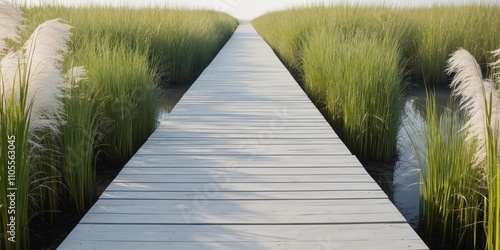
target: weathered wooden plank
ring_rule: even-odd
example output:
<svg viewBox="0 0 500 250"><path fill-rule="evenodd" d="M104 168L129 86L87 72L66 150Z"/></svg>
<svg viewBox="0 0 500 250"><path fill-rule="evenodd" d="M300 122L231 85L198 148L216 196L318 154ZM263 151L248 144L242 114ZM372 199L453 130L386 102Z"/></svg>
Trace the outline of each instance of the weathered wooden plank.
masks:
<svg viewBox="0 0 500 250"><path fill-rule="evenodd" d="M172 131L172 132L181 129L187 131L199 132L200 131L208 131L219 132L223 131L229 133L247 133L253 131L266 130L275 131L279 131L295 133L330 133L332 132L330 128L326 128L323 126L311 124L311 123L301 127L297 126L286 126L294 123L291 121L286 122L284 121L278 121L271 123L272 122L257 124L253 123L251 127L247 123L241 122L241 127L230 123L225 123L225 125L221 123L217 124L205 124L202 128L199 122L197 123L189 122L191 123L181 123L179 124L162 126L157 129L157 131L167 132Z"/></svg>
<svg viewBox="0 0 500 250"><path fill-rule="evenodd" d="M249 224L264 224L268 225L283 224L330 224L379 223L406 223L405 219L387 199L334 199L312 200L266 200L262 199L248 200L218 200L200 196L190 200L160 200L100 199L91 209L80 223L117 224L211 224L232 224L236 225Z"/></svg>
<svg viewBox="0 0 500 250"><path fill-rule="evenodd" d="M156 167L134 167L128 166L121 171L119 175L135 175L139 174L160 175L195 175L225 174L244 175L265 176L284 175L291 176L296 175L300 176L317 175L366 175L367 171L363 168L355 167L313 167L291 168L276 168L272 167L262 168L245 168L241 167L237 168L210 168L184 167L180 168L170 167L166 167L160 168Z"/></svg>
<svg viewBox="0 0 500 250"><path fill-rule="evenodd" d="M96 225L80 224L74 229L77 234L71 235L59 249L69 249L69 247L82 247L78 249L120 249L112 247L118 246L128 248L133 248L135 242L139 242L144 245L135 245L140 249L222 249L354 249L401 249L427 249L422 241L407 233L409 229L407 224L357 224L335 225L295 225L291 227L287 225L171 225L167 227L160 225L112 225L100 224Z"/></svg>
<svg viewBox="0 0 500 250"><path fill-rule="evenodd" d="M280 112L287 112L285 111L278 110L273 114L267 113L266 116L238 116L240 117L234 115L230 116L220 115L211 115L199 114L195 117L184 114L170 113L169 116L168 121L176 121L183 122L187 121L192 122L224 122L228 124L233 121L236 122L266 122L264 123L279 122L299 123L306 122L315 123L319 123L327 125L326 121L321 117L292 117L282 116Z"/></svg>
<svg viewBox="0 0 500 250"><path fill-rule="evenodd" d="M263 138L259 138L258 140L244 141L227 139L223 140L198 140L194 143L190 140L167 140L156 138L151 138L145 142L144 146L153 144L158 146L162 146L175 145L179 148L190 147L188 148L207 147L218 147L221 149L228 147L238 147L244 145L251 148L255 148L271 146L275 147L278 146L287 146L290 148L296 147L311 146L315 146L319 150L324 147L341 145L345 146L340 139L333 140L329 139L312 139L306 138L300 139L296 139L292 141L287 139L275 139L271 138L267 139Z"/></svg>
<svg viewBox="0 0 500 250"><path fill-rule="evenodd" d="M257 154L265 156L266 155L313 155L326 157L336 155L351 155L350 151L343 145L340 145L320 148L316 147L308 147L304 146L297 148L289 147L286 145L282 145L282 147L273 147L269 145L262 147L258 147L252 148L244 144L230 148L217 147L211 148L178 148L174 146L162 144L148 144L140 149L136 154L146 154L153 155L157 154L166 155L182 155L186 154L191 155L235 155L233 156L242 155L253 155Z"/></svg>
<svg viewBox="0 0 500 250"><path fill-rule="evenodd" d="M291 238L298 242L316 242L321 238L326 243L330 241L340 242L345 241L376 241L380 242L389 241L401 241L415 239L412 236L404 233L410 227L406 224L355 224L337 225L333 224L305 225L297 225L293 227L286 225L172 225L168 227L157 225L111 225L103 224L93 225L83 224L78 226L75 230L79 232L74 239L84 240L91 238L101 242L126 240L127 242L134 241L156 241L167 242L171 241L182 242L216 242L220 241L235 242L283 242L283 240ZM107 236L108 232L116 232Z"/></svg>
<svg viewBox="0 0 500 250"><path fill-rule="evenodd" d="M252 175L241 175L236 172L232 174L225 173L213 174L189 175L170 175L148 174L124 175L117 176L114 181L118 183L211 183L215 182L236 183L295 183L299 185L303 183L370 183L374 181L368 174L348 175L293 175L289 176L285 175L256 176Z"/></svg>
<svg viewBox="0 0 500 250"><path fill-rule="evenodd" d="M217 196L212 195L197 191L171 192L152 192L126 191L118 192L106 191L101 195L100 199L142 200L197 200L195 199L218 200L319 200L342 199L387 199L386 194L381 190L369 191L307 191L255 192L218 192Z"/></svg>
<svg viewBox="0 0 500 250"><path fill-rule="evenodd" d="M222 132L218 133L208 131L206 132L200 132L180 131L170 132L156 131L150 136L153 138L202 138L233 139L242 139L240 140L249 139L261 138L268 139L292 139L290 140L308 138L326 139L324 138L333 139L338 139L338 136L334 134L330 134L314 133L314 132L306 134L289 133L278 131L272 132L264 130L257 130L250 133L226 133Z"/></svg>
<svg viewBox="0 0 500 250"><path fill-rule="evenodd" d="M169 135L170 134L175 135L179 134L190 133L197 137L202 137L206 134L213 134L217 135L221 134L228 135L253 135L257 134L268 135L265 137L273 138L272 135L288 135L288 139L303 138L311 139L318 138L323 138L321 137L316 137L319 135L324 135L329 132L320 130L322 129L315 130L312 128L307 129L294 127L290 128L282 127L278 127L270 129L269 127L262 127L264 128L243 129L245 128L235 129L229 128L225 129L215 128L209 128L205 129L201 128L196 129L192 128L191 129L187 128L182 130L168 129L167 128L157 129L154 133L154 135L163 134ZM339 138L336 136L330 135L325 138Z"/></svg>
<svg viewBox="0 0 500 250"><path fill-rule="evenodd" d="M140 242L136 241L130 242L126 240L120 241L99 241L95 242L87 239L66 244L57 249L98 249L109 250L138 249L158 250L173 249L193 250L208 249L215 249L219 250L232 249L283 249L292 250L315 249L341 249L352 250L367 249L376 250L399 249L414 249L418 250L428 249L420 239L405 239L397 241L386 240L344 241L329 241L323 242L319 239L315 242L299 242L292 239L283 237L281 242L240 242L222 241L206 242L202 241L182 242L170 241L166 242L162 241L156 241Z"/></svg>
<svg viewBox="0 0 500 250"><path fill-rule="evenodd" d="M109 210L102 211L103 213L88 212L84 218L79 222L82 224L159 224L163 225L184 224L215 225L271 225L280 224L284 225L313 224L356 224L363 223L367 224L374 223L406 223L406 220L398 213L379 211L370 211L362 213L338 213L320 214L313 210L300 213L291 213L282 215L281 212L269 213L258 211L248 211L244 213L227 214L231 211L226 209L226 214L206 213L202 213L205 209L195 209L196 205L191 205L191 207L178 209L177 213L169 214L137 213L132 214L128 212L120 213L115 213ZM372 209L380 209L388 206L376 206ZM201 200L202 205L206 200ZM146 207L143 209L148 209L152 207ZM323 208L318 210L325 211ZM344 209L351 209L347 207Z"/></svg>
<svg viewBox="0 0 500 250"><path fill-rule="evenodd" d="M287 168L316 167L350 167L350 166L362 168L357 158L351 155L336 155L327 157L320 157L307 155L289 156L245 157L216 156L208 155L156 155L152 157L148 155L139 155L130 160L125 167L131 166L140 167L138 166L159 167L216 167L233 169L243 167L283 167Z"/></svg>
<svg viewBox="0 0 500 250"><path fill-rule="evenodd" d="M375 182L367 183L313 183L301 184L299 185L295 183L237 183L215 182L216 181L209 183L126 183L112 182L106 190L111 191L149 191L153 192L170 191L199 191L209 195L223 191L244 192L265 192L288 191L371 191L380 190L380 188Z"/></svg>
<svg viewBox="0 0 500 250"><path fill-rule="evenodd" d="M118 250L129 249L149 249L153 250L176 249L190 250L209 249L285 249L292 250L315 249L345 249L349 250L368 249L378 250L397 249L428 249L420 239L404 239L396 241L390 240L377 240L351 241L334 240L324 242L319 240L314 242L299 242L292 239L282 238L282 242L265 242L267 241L251 242L215 241L176 242L178 241L148 241L144 242L140 241L99 241L95 242L87 239L80 241L73 242L70 248L65 245L59 249L114 249Z"/></svg>

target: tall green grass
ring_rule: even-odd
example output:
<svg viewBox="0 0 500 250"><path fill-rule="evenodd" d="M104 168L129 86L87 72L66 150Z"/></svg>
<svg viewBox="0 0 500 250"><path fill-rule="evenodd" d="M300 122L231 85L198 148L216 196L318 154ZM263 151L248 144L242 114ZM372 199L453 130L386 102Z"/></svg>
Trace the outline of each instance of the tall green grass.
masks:
<svg viewBox="0 0 500 250"><path fill-rule="evenodd" d="M392 161L396 154L396 137L399 127L400 101L404 88L403 78L405 65L414 46L412 35L417 29L405 19L398 21L401 17L386 9L342 6L335 7L318 7L292 9L266 15L255 20L253 24L298 78L308 94L330 121L336 131L352 152L365 161L376 162Z"/></svg>
<svg viewBox="0 0 500 250"><path fill-rule="evenodd" d="M101 137L99 132L99 128L102 122L100 119L102 115L99 110L102 105L96 97L97 93L93 86L89 84L84 68L73 68L68 71L67 76L70 85L67 91L67 96L63 100L65 109L64 116L65 123L61 127L61 151L63 157L62 162L62 175L65 181L68 192L66 200L72 201L70 206L75 212L80 214L84 213L88 205L92 203L94 197L95 185L95 173L94 169L95 155L95 151Z"/></svg>
<svg viewBox="0 0 500 250"><path fill-rule="evenodd" d="M402 88L402 72L399 66L402 62L397 42L391 39L368 34L364 31L353 30L351 34L336 34L326 35L319 33L310 37L303 51L303 76L305 89L316 100L326 105L325 113L342 139L349 145L351 150L371 161L389 161L394 157L397 131L398 131ZM370 53L372 57L365 57ZM328 48L337 48L332 51Z"/></svg>
<svg viewBox="0 0 500 250"><path fill-rule="evenodd" d="M104 139L100 148L103 152L103 159L121 162L128 160L148 137L155 127L159 108L157 102L159 91L155 77L156 65L149 63L147 45L131 48L123 43L118 43L109 37L99 37L99 39L94 39L82 46L82 50L78 51L75 60L80 64L85 65L88 76L87 84L91 85L94 90L94 97L101 103L98 112L102 114L102 121L99 129Z"/></svg>
<svg viewBox="0 0 500 250"><path fill-rule="evenodd" d="M463 124L458 113L453 111L451 107L447 108L442 116L438 115L435 97L431 95L427 97L427 127L425 145L425 156L419 159L420 170L420 214L419 218L420 226L431 237L445 244L449 244L458 249L474 249L481 245L482 235L480 231L482 215L484 204L484 190L482 180L483 173L482 169L474 167L473 162L475 151L471 144L466 142L467 134L461 132Z"/></svg>
<svg viewBox="0 0 500 250"><path fill-rule="evenodd" d="M453 93L462 99L461 108L468 118L465 123L460 122L459 113L448 111L439 118L432 96L428 98L426 148L426 155L420 159L421 170L421 205L420 226L430 235L439 241L455 248L471 249L484 247L484 240L488 249L497 249L500 236L498 197L500 186L498 179L498 100L498 61L492 68L486 65L493 58L489 52L498 46L500 39L500 7L485 5L458 6L434 6L430 8L398 8L345 6L294 8L264 15L252 23L299 81L307 93L329 120L334 128L355 155L367 161L389 161L394 155L395 133L399 128L399 101L404 91L406 81L419 82L429 86L454 82L453 86L461 91ZM465 66L445 68L449 55L460 47L467 49L480 63L466 59ZM487 81L482 81L481 72L497 72ZM458 73L472 69L473 74L465 75ZM463 61L463 57L454 61Z"/></svg>
<svg viewBox="0 0 500 250"><path fill-rule="evenodd" d="M40 203L48 199L50 204L56 202L52 194L53 178L48 175L54 172L47 159L56 159L52 157L54 148L46 143L59 135L59 127L63 121L61 120L62 106L61 98L65 87L65 81L61 75L63 57L68 51L67 43L70 37L69 26L57 20L50 20L40 24L27 39L19 39L19 34L21 16L16 8L2 1L0 5L0 18L6 26L0 27L0 36L3 46L0 46L0 133L1 137L0 148L1 175L0 201L2 205L0 230L3 236L0 245L1 249L29 249L29 229L28 224L32 216L36 215L40 207L45 205ZM41 198L40 195L49 195Z"/></svg>
<svg viewBox="0 0 500 250"><path fill-rule="evenodd" d="M476 5L456 7L436 6L429 8L391 8L382 6L364 7L357 5L343 6L315 6L289 9L268 14L254 20L253 25L276 52L283 62L301 83L306 91L321 110L328 109L327 115L336 130L354 154L367 161L389 161L395 157L395 147L394 132L398 130L398 121L394 117L398 117L397 100L406 86L396 87L394 83L392 91L386 87L376 88L376 84L391 82L419 81L431 85L449 83L449 78L444 71L446 60L449 54L459 47L469 49L482 62L486 62L490 57L486 51L493 50L500 39L500 6ZM356 110L350 110L348 115L355 115L378 118L380 122L373 123L363 119L355 119L345 116L345 121L340 122L341 107L354 106L355 102L360 102ZM334 81L340 80L351 89L348 91L344 88L333 91L326 91ZM388 51L384 40L391 40L391 52L387 58L380 55L380 50ZM353 37L353 33L359 36L378 37L368 44L364 38ZM343 99L336 96L356 93L356 99ZM364 50L364 61L359 53L356 60L352 50ZM369 99L372 103L369 109L362 103ZM347 58L341 66L336 60L342 57ZM347 132L348 128L360 127L356 132ZM386 126L386 132L380 133L381 125ZM398 53L399 59L393 59L393 53ZM368 61L372 63L372 67L367 69ZM342 38L344 42L333 42ZM381 78L379 72L386 72ZM362 88L358 82L365 82ZM372 89L367 89L372 81ZM388 75L386 70L393 70ZM355 134L362 130L362 135Z"/></svg>
<svg viewBox="0 0 500 250"><path fill-rule="evenodd" d="M68 8L57 6L43 6L22 9L31 20L35 20L60 17L73 25L74 38L71 47L75 53L74 64L84 65L88 72L89 83L99 89L96 97L102 103L103 121L100 129L103 134L101 158L107 161L123 162L129 159L148 137L155 127L159 108L156 104L159 92L156 84L160 81L168 83L182 83L194 79L211 60L229 38L237 25L237 21L228 15L211 11L185 10L169 10L156 8L140 9L97 7Z"/></svg>
<svg viewBox="0 0 500 250"><path fill-rule="evenodd" d="M15 96L13 92L7 93L3 91L7 90L2 86L2 94L0 97L0 127L1 131L0 150L0 160L2 169L0 183L0 202L3 206L0 208L1 214L1 223L0 228L3 236L1 244L2 249L20 249L26 246L26 241L19 240L20 237L29 237L29 231L27 226L29 215L28 211L30 174L29 167L29 159L28 134L30 123L31 104L26 102L27 90L28 86L26 81L18 81L18 92L21 97L17 105L14 104ZM10 231L10 218L13 213L9 213L10 201L9 197L10 193L9 188L16 188L15 193L15 228L14 235L7 232ZM15 186L11 186L9 180L9 169L15 171ZM16 242L10 242L7 238L15 236L17 240ZM8 153L13 145L13 159L9 158L12 154ZM6 83L2 81L2 85Z"/></svg>
<svg viewBox="0 0 500 250"><path fill-rule="evenodd" d="M487 167L487 180L488 196L486 211L484 218L487 243L486 241L487 249L496 249L500 248L500 201L499 203L500 192L499 167L500 169L499 150L499 146L498 144L500 136L499 130L500 126L497 120L492 119L494 111L498 114L498 105L494 108L491 102L487 103L486 116L487 118L485 122L491 126L487 126L486 136L488 139L486 145L486 156L485 163ZM498 80L496 84L499 84Z"/></svg>
<svg viewBox="0 0 500 250"><path fill-rule="evenodd" d="M500 193L500 182L499 178L500 158L500 149L499 145L500 135L500 96L499 92L500 84L500 60L498 57L500 54L500 48L492 52L497 58L496 62L491 64L491 74L490 78L493 82L492 86L493 88L486 92L485 110L486 140L486 153L485 160L487 168L488 205L486 209L486 216L484 217L487 242L487 249L495 249L500 248L500 205L499 201Z"/></svg>
<svg viewBox="0 0 500 250"><path fill-rule="evenodd" d="M491 56L488 52L497 48L500 38L500 7L496 6L482 5L472 5L468 6L435 6L431 8L401 10L400 14L408 17L419 29L419 35L415 37L418 45L416 51L412 52L415 56L415 63L412 67L414 76L420 81L424 82L426 85L447 84L451 78L445 72L446 61L451 53L460 47L466 49L474 55L479 61L482 67L483 71L486 71L486 63L491 60Z"/></svg>
<svg viewBox="0 0 500 250"><path fill-rule="evenodd" d="M9 35L8 40L0 36L0 57L2 61L0 72L2 83L0 104L1 118L0 160L2 164L0 180L0 204L8 204L8 165L9 136L15 135L16 169L16 181L19 185L16 198L17 240L15 244L10 243L7 238L2 238L1 249L29 249L29 223L34 219L49 223L62 211L83 214L94 199L96 166L104 167L127 161L157 127L159 83L182 83L193 80L211 60L237 27L237 21L228 15L211 11L173 10L154 8L137 10L125 8L92 7L72 8L53 6L22 8L25 15L24 29L19 30L19 21L11 26L12 13L19 13L15 8L0 1L0 20L5 21L0 28L15 26L12 31L0 33ZM51 35L32 43L45 57L35 55L33 63L23 61L15 53L7 54L5 48L16 51L24 47L20 42L27 40L40 22L54 18L61 18L59 30L52 30ZM50 92L51 88L41 88L33 102L34 87L51 80L59 84L57 90ZM1 233L7 236L8 206L1 206ZM37 69L47 69L39 65L48 66L48 72L31 71L31 65ZM71 23L73 36L70 42L69 26L63 22ZM57 110L56 114L48 116L46 110ZM52 39L57 40L61 44L47 43ZM47 105L41 105L36 100L45 100ZM22 20L18 14L16 20Z"/></svg>
<svg viewBox="0 0 500 250"><path fill-rule="evenodd" d="M500 190L498 180L499 157L500 153L498 146L500 122L500 96L498 90L497 64L490 67L491 75L488 79L483 80L482 73L479 65L472 54L462 48L453 53L448 61L447 72L453 75L453 80L450 85L452 89L452 95L460 99L460 109L466 116L465 121L459 122L457 113L448 112L445 117L438 118L434 97L428 97L426 152L425 161L421 161L421 200L420 219L421 225L428 234L456 248L465 249L497 249L499 245L498 191Z"/></svg>
<svg viewBox="0 0 500 250"><path fill-rule="evenodd" d="M191 80L204 69L229 38L238 24L237 20L226 14L207 10L167 9L155 8L135 9L124 7L110 7L84 6L77 8L70 8L58 6L41 6L37 7L23 8L23 12L34 21L55 18L62 18L73 26L74 39L71 46L75 52L80 50L80 45L84 45L93 40L110 39L112 43L121 44L132 49L145 49L149 54L150 61L156 61L159 76L164 77L164 81L175 83L182 83Z"/></svg>

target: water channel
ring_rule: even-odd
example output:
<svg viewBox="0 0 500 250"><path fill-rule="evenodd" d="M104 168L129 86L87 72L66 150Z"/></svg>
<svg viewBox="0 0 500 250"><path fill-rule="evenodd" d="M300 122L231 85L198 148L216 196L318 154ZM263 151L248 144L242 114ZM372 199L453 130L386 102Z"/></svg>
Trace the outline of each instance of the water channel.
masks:
<svg viewBox="0 0 500 250"><path fill-rule="evenodd" d="M409 90L407 97L405 98L401 120L401 127L398 133L398 139L397 143L398 157L394 165L378 166L368 166L367 168L370 173L384 190L396 206L414 228L418 227L419 201L419 169L417 152L423 160L425 152L426 110L425 104L426 100L426 91L424 87L417 87ZM442 114L449 101L450 91L447 87L437 87L434 91L438 108L438 113Z"/></svg>

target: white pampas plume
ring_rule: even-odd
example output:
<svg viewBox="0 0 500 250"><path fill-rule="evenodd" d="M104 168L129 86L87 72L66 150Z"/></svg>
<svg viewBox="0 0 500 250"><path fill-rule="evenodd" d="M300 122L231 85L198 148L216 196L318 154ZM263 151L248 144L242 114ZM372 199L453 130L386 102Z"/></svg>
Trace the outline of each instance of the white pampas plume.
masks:
<svg viewBox="0 0 500 250"><path fill-rule="evenodd" d="M21 23L23 19L21 11L16 7L10 3L4 0L0 0L0 56L3 55L6 48L7 47L6 40L9 39L15 42L19 42L19 30L21 27Z"/></svg>
<svg viewBox="0 0 500 250"><path fill-rule="evenodd" d="M2 95L5 103L9 103L12 96L12 90L14 93L13 97L17 99L13 101L16 106L20 103L18 99L20 95L20 81L19 76L20 64L23 56L21 51L17 51L15 52L11 52L6 55L1 59L0 64L0 82L1 86L0 91L0 95Z"/></svg>
<svg viewBox="0 0 500 250"><path fill-rule="evenodd" d="M63 96L63 89L66 87L62 71L62 63L65 55L68 51L68 44L71 34L70 32L71 26L63 23L58 19L47 21L38 26L23 47L28 68L29 79L28 100L33 102L30 126L31 131L47 129L57 132L61 114L63 109L61 99Z"/></svg>
<svg viewBox="0 0 500 250"><path fill-rule="evenodd" d="M498 84L499 81L500 83L500 58L495 62L491 63L490 66L494 71L493 75ZM490 52L494 55L492 56L499 57L500 55L500 49L499 49Z"/></svg>
<svg viewBox="0 0 500 250"><path fill-rule="evenodd" d="M54 132L58 132L58 126L61 122L62 104L61 99L64 95L64 89L66 86L62 71L62 62L68 50L68 44L70 37L70 26L57 19L55 20L50 20L38 26L24 45L21 51L8 53L2 60L0 65L1 79L3 85L3 92L4 98L8 100L12 90L14 91L15 104L19 103L20 93L22 86L27 89L25 98L28 105L32 105L31 111L29 132L30 142L33 146L37 146L36 142L39 140L36 131L47 130Z"/></svg>
<svg viewBox="0 0 500 250"><path fill-rule="evenodd" d="M460 109L464 111L468 114L468 119L464 125L464 129L467 133L467 140L477 140L478 149L475 155L475 162L477 165L484 161L487 153L485 146L487 143L487 128L490 127L494 132L498 132L499 126L499 106L500 102L498 92L495 87L493 82L489 79L483 80L480 67L474 57L466 50L461 48L452 54L450 59L447 62L448 65L446 70L448 74L455 73L454 79L451 84L453 96L460 96ZM490 102L492 107L491 114L491 123L487 125L487 112Z"/></svg>
<svg viewBox="0 0 500 250"><path fill-rule="evenodd" d="M72 68L68 70L66 74L67 82L72 84L76 84L83 80L87 79L86 71L84 67L82 66L75 66L77 67L72 67Z"/></svg>

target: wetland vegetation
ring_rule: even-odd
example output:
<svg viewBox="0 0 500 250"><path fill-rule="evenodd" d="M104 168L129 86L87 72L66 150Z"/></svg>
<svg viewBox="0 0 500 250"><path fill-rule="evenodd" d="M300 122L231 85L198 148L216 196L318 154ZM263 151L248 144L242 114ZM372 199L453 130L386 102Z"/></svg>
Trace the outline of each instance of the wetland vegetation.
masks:
<svg viewBox="0 0 500 250"><path fill-rule="evenodd" d="M64 214L83 214L95 199L96 173L126 162L145 141L156 127L159 113L158 97L161 83L180 84L193 80L204 69L229 38L239 23L229 15L212 11L197 10L148 8L144 9L118 8L92 6L73 8L57 6L23 7L19 8L0 0L0 61L0 77L2 85L0 89L0 160L1 164L0 195L0 204L9 204L8 188L16 188L16 226L12 227L16 242L9 241L8 237L1 238L0 249L30 249L30 239L38 236L29 227L38 224L51 224ZM7 236L12 229L7 225L11 216L8 207L0 207L1 217L0 233Z"/></svg>
<svg viewBox="0 0 500 250"><path fill-rule="evenodd" d="M290 9L267 14L253 21L254 26L275 51L352 152L366 165L389 164L398 158L397 142L404 114L403 102L409 89L416 85L425 86L432 94L433 87L451 84L454 98L459 98L460 105L438 114L433 95L427 98L427 109L424 113L425 119L424 133L410 139L417 149L420 140L424 150L415 152L420 178L420 207L419 226L425 233L445 246L466 249L497 249L499 235L497 217L498 183L497 179L498 161L498 92L498 62L492 66L488 63L495 62L497 53L489 53L500 47L500 7L487 5L447 6L435 6L428 8L392 8L381 6L369 7L344 5L340 6L315 6ZM469 92L474 93L474 97L466 96Z"/></svg>

